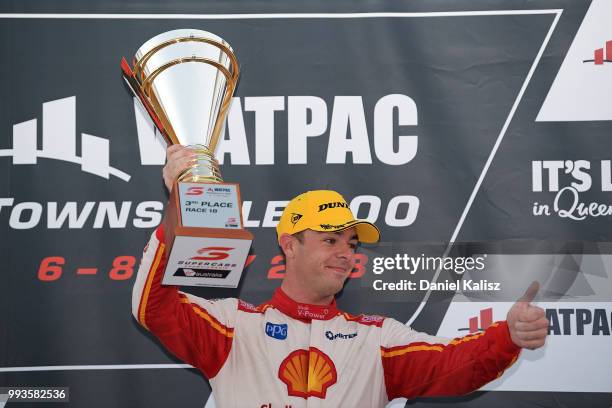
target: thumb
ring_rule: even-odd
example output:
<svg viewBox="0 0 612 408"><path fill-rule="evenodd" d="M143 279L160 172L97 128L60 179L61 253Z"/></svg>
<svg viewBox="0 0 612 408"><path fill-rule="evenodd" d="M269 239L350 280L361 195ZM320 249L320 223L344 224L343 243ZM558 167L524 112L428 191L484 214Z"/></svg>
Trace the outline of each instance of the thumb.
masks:
<svg viewBox="0 0 612 408"><path fill-rule="evenodd" d="M518 302L524 302L528 304L529 303L535 298L539 290L540 285L538 281L533 281L522 296L518 299Z"/></svg>

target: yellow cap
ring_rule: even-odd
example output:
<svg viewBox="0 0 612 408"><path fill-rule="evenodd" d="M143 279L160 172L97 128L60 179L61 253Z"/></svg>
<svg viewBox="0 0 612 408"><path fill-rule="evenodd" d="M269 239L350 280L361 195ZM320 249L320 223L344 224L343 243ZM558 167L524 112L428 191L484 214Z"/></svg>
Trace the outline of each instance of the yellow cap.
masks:
<svg viewBox="0 0 612 408"><path fill-rule="evenodd" d="M286 233L291 235L307 229L325 232L341 231L355 226L359 242L374 243L380 239L380 232L374 224L364 220L355 219L347 203L339 193L329 190L317 190L303 193L292 199L285 209L276 228L279 242L282 234Z"/></svg>

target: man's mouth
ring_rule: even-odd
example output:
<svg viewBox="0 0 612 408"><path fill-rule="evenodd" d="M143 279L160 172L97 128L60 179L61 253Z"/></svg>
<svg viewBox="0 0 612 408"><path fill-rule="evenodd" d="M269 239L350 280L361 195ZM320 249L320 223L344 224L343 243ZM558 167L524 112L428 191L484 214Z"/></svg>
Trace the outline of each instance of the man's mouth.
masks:
<svg viewBox="0 0 612 408"><path fill-rule="evenodd" d="M332 270L337 273L346 274L348 271L348 267L338 266L327 266L327 268Z"/></svg>

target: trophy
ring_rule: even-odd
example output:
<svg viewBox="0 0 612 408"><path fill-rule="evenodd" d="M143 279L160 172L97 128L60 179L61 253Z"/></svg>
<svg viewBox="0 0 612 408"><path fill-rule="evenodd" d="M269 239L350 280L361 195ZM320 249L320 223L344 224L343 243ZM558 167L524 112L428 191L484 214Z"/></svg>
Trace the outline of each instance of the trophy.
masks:
<svg viewBox="0 0 612 408"><path fill-rule="evenodd" d="M171 285L237 287L247 259L253 236L243 226L239 184L223 182L214 152L224 128L225 120L239 76L238 62L229 44L218 36L205 31L192 29L179 29L160 34L147 41L137 50L131 68L124 57L121 63L124 79L148 113L168 144L188 145L197 155L196 162L180 174L174 184L164 218L164 243L168 259L162 283Z"/></svg>

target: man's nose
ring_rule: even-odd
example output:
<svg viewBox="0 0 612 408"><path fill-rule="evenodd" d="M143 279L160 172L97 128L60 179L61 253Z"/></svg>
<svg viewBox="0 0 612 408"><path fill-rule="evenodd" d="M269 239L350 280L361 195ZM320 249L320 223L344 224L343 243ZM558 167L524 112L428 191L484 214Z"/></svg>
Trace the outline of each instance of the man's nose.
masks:
<svg viewBox="0 0 612 408"><path fill-rule="evenodd" d="M346 245L341 245L339 246L338 255L340 257L350 260L352 259L354 255L354 250L351 244L344 244Z"/></svg>

